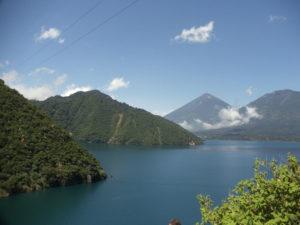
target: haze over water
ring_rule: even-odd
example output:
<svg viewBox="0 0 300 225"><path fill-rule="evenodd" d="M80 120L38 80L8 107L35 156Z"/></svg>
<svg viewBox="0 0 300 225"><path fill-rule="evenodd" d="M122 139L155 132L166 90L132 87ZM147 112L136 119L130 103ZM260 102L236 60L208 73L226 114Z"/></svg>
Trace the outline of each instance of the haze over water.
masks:
<svg viewBox="0 0 300 225"><path fill-rule="evenodd" d="M140 225L166 225L170 219L174 217L180 218L184 225L193 224L200 219L199 206L195 196L200 193L210 195L218 204L239 180L252 177L253 164L256 158L285 161L288 151L300 158L299 143L289 142L257 142L235 141L208 141L204 145L188 148L150 148L111 146L95 144L83 144L102 164L109 176L106 181L88 185L80 185L68 187L54 188L43 191L25 194L21 194L0 200L0 224L7 225L36 225L40 224L47 225Z"/></svg>

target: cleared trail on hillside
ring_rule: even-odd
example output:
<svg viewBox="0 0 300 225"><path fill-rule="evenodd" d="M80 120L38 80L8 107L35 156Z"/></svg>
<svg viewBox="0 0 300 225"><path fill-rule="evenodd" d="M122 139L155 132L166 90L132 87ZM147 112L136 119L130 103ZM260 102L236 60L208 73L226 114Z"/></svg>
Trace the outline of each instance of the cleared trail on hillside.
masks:
<svg viewBox="0 0 300 225"><path fill-rule="evenodd" d="M114 143L114 139L115 140L118 133L123 120L124 115L121 113L119 113L118 116L119 117L118 120L116 127L112 136L109 140L108 143Z"/></svg>

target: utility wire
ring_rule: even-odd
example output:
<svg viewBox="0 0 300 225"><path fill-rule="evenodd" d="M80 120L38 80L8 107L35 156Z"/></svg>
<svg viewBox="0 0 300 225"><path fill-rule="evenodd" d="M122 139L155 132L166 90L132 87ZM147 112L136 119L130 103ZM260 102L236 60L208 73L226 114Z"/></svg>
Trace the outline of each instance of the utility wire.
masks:
<svg viewBox="0 0 300 225"><path fill-rule="evenodd" d="M83 14L71 24L62 31L62 34L67 31L81 20L91 13L93 11L105 1L106 0L102 0L100 1L99 1L93 6Z"/></svg>
<svg viewBox="0 0 300 225"><path fill-rule="evenodd" d="M39 66L50 60L56 56L60 54L78 42L87 36L96 31L104 25L111 21L113 19L117 17L123 13L128 9L135 5L136 3L140 1L141 0L135 0L126 6L122 8L118 11L97 25L95 26L87 32L80 36L76 39L72 41L69 45L64 46L64 47L48 57L41 61L37 66Z"/></svg>
<svg viewBox="0 0 300 225"><path fill-rule="evenodd" d="M69 30L79 22L91 13L106 0L101 0L99 1L85 12L82 14L74 21L69 25L66 27L61 31L61 35L65 33ZM47 42L49 43L46 43L36 51L23 60L24 61L19 64L20 67L22 65L32 58L38 54L43 50L50 46L50 45L54 43L50 42Z"/></svg>

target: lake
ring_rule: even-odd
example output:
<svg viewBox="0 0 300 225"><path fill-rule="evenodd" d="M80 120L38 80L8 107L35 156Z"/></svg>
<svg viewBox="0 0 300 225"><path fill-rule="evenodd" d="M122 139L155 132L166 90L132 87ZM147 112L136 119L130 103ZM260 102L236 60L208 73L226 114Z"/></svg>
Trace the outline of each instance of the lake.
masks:
<svg viewBox="0 0 300 225"><path fill-rule="evenodd" d="M21 194L0 200L0 225L167 225L169 220L174 217L179 218L184 225L190 225L200 220L199 206L195 196L200 193L210 195L216 203L219 203L239 180L252 177L253 164L256 158L268 159L270 160L274 158L282 162L286 160L287 153L290 152L300 158L300 143L286 142L261 142L239 141L207 141L204 145L190 148L151 148L111 146L95 144L83 144L101 163L110 177L105 181L87 185L79 185L67 187L55 188L33 193Z"/></svg>

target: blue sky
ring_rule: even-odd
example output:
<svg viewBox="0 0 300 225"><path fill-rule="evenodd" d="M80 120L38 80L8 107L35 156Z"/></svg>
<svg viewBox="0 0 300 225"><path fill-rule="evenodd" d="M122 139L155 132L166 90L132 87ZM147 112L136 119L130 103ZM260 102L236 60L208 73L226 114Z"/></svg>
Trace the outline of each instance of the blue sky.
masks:
<svg viewBox="0 0 300 225"><path fill-rule="evenodd" d="M68 47L72 42L133 1L127 0L105 0L89 14L64 33L63 30L71 24L99 1L95 0L64 0L41 1L35 0L18 1L14 0L0 0L0 28L1 32L0 53L0 76L10 86L17 89L27 97L41 99L58 94L68 95L76 90L98 89L112 96L118 100L162 115L179 107L206 92L213 94L236 106L241 106L268 92L280 89L289 89L300 90L300 2L296 0L254 0L250 1L230 0L189 0L185 1L157 0L141 0L123 13L73 45ZM68 46L62 53L43 63L43 60ZM39 49L39 53L32 56Z"/></svg>

